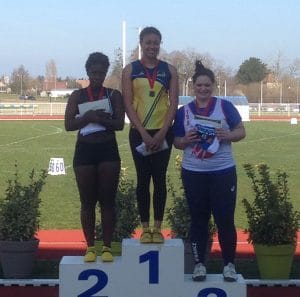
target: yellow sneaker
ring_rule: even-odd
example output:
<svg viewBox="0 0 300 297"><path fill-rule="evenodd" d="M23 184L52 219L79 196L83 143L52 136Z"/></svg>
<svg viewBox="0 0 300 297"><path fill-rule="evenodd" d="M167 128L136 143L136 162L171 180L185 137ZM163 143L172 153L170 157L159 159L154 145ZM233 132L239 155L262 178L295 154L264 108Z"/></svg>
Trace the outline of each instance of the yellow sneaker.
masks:
<svg viewBox="0 0 300 297"><path fill-rule="evenodd" d="M101 258L103 262L113 262L113 258L111 248L106 246L103 246L102 251Z"/></svg>
<svg viewBox="0 0 300 297"><path fill-rule="evenodd" d="M160 229L158 228L153 228L152 238L152 242L155 243L161 244L164 243L164 238L162 234Z"/></svg>
<svg viewBox="0 0 300 297"><path fill-rule="evenodd" d="M94 246L92 246L87 248L86 253L84 257L84 262L95 262L97 257L96 252L96 250Z"/></svg>
<svg viewBox="0 0 300 297"><path fill-rule="evenodd" d="M151 229L149 228L143 228L143 231L140 238L140 243L144 244L151 243L152 243L152 236Z"/></svg>

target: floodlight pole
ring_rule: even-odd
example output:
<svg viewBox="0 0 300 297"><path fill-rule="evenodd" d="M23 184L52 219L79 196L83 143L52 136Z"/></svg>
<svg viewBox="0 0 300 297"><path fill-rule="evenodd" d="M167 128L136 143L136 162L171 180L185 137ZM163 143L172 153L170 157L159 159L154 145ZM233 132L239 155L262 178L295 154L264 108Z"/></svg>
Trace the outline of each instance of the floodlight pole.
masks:
<svg viewBox="0 0 300 297"><path fill-rule="evenodd" d="M138 59L141 60L141 47L139 38L141 31L141 27L138 27Z"/></svg>
<svg viewBox="0 0 300 297"><path fill-rule="evenodd" d="M126 23L124 20L122 23L122 47L123 63L123 69L126 65Z"/></svg>
<svg viewBox="0 0 300 297"><path fill-rule="evenodd" d="M263 100L263 81L261 81L260 92L260 103L262 106Z"/></svg>

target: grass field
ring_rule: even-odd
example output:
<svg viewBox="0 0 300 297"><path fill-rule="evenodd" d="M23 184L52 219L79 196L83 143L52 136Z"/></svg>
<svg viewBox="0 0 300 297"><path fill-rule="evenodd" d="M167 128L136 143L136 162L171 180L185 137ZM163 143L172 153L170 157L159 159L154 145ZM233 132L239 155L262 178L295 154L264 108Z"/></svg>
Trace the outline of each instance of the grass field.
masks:
<svg viewBox="0 0 300 297"><path fill-rule="evenodd" d="M76 138L76 132L65 132L62 121L2 121L0 136L0 197L2 197L6 187L7 178L12 178L14 173L14 162L18 162L20 174L24 179L31 168L38 170L48 167L50 157L63 157L67 175L53 176L48 176L47 181L42 193L41 222L41 229L80 228L79 213L80 206L72 166L73 151ZM243 197L252 197L249 181L246 176L242 167L242 163L249 162L254 163L267 162L273 170L280 168L288 172L291 197L296 209L300 210L300 190L298 185L300 178L300 154L299 150L300 140L300 125L292 125L288 122L246 122L247 138L241 142L233 144L235 158L237 162L238 180L238 199L236 215L236 221L237 227L242 228L246 227L246 219L241 201ZM122 131L117 134L122 162L122 166L127 168L129 178L135 179L135 173L128 143L128 126ZM175 157L182 152L174 149L173 150L168 172L169 176L178 184L179 171L175 168ZM168 198L167 207L173 202Z"/></svg>

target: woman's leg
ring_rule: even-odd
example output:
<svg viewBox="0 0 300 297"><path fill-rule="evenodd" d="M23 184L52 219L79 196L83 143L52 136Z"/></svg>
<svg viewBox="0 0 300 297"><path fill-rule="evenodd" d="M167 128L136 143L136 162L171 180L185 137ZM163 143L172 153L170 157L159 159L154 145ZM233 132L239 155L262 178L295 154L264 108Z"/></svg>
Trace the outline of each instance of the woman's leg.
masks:
<svg viewBox="0 0 300 297"><path fill-rule="evenodd" d="M153 181L153 198L154 220L154 225L156 228L160 228L163 220L166 201L167 194L166 179L166 174L169 161L171 152L171 147L170 149L151 155L152 162L151 173Z"/></svg>
<svg viewBox="0 0 300 297"><path fill-rule="evenodd" d="M212 210L217 227L218 231L218 235L224 261L224 265L227 265L230 261L230 263L234 263L235 258L237 237L236 230L234 222L234 215L236 202L237 180L235 168L229 172L225 173L221 175L213 175L212 178L211 188L210 190Z"/></svg>
<svg viewBox="0 0 300 297"><path fill-rule="evenodd" d="M81 202L81 211L80 209L81 217L81 221L82 227L88 247L94 246L95 218L95 209L97 201L97 195L96 178L97 170L94 165L87 165L83 166L74 167L75 174Z"/></svg>
<svg viewBox="0 0 300 297"><path fill-rule="evenodd" d="M208 225L211 213L210 203L209 201L208 184L207 175L199 173L182 169L182 179L186 197L189 208L191 219L190 233L190 237L195 263L205 263L205 259L207 247L208 237Z"/></svg>
<svg viewBox="0 0 300 297"><path fill-rule="evenodd" d="M103 242L104 246L110 247L113 236L115 225L115 200L118 186L120 169L120 161L106 161L98 164L97 171L97 175L98 193L99 201L101 208L101 219L103 234Z"/></svg>
<svg viewBox="0 0 300 297"><path fill-rule="evenodd" d="M149 227L150 213L150 190L151 170L150 172L151 166L151 161L149 156L145 157L136 151L136 147L142 143L142 139L138 132L134 129L130 129L129 135L129 139L132 155L134 162L136 170L137 182L136 194L137 198L137 203L141 222L144 228Z"/></svg>

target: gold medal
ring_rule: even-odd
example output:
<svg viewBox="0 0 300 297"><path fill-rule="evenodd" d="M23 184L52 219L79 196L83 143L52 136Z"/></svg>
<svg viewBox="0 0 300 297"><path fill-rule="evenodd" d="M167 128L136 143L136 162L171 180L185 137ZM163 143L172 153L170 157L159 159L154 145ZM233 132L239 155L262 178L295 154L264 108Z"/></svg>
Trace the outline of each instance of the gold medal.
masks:
<svg viewBox="0 0 300 297"><path fill-rule="evenodd" d="M154 90L150 90L149 93L150 98L151 97L155 97L155 91Z"/></svg>

